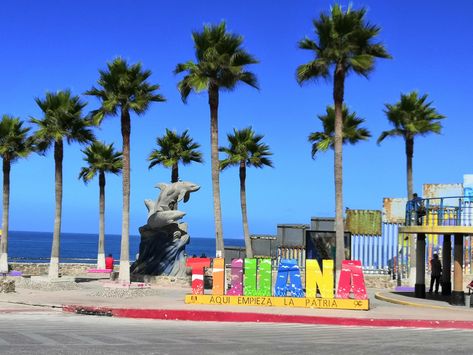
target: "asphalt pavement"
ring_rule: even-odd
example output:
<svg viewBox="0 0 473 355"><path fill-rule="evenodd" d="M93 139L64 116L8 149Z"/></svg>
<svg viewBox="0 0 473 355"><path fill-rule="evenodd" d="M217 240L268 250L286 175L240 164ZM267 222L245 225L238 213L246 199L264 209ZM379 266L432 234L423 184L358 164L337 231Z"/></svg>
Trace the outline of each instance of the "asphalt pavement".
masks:
<svg viewBox="0 0 473 355"><path fill-rule="evenodd" d="M190 322L87 316L65 313L58 310L46 309L43 312L0 314L0 353L5 355L10 354L94 354L219 354L332 354L446 354L471 354L471 330L455 329L438 329L332 326L299 324Z"/></svg>

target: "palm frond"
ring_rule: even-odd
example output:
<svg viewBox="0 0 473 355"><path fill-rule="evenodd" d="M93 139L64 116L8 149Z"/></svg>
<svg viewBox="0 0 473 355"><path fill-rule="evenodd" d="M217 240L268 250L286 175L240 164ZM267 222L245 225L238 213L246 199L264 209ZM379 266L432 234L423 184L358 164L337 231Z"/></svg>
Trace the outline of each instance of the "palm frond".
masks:
<svg viewBox="0 0 473 355"><path fill-rule="evenodd" d="M425 94L421 96L415 91L405 94L401 94L400 100L394 104L385 104L385 113L389 122L394 126L394 130L383 132L378 141L379 142L388 136L401 136L405 138L411 138L417 135L425 136L430 133L441 134L442 124L438 121L446 117L439 113L432 105L432 102L427 101L428 96Z"/></svg>
<svg viewBox="0 0 473 355"><path fill-rule="evenodd" d="M20 120L20 118L7 115L3 115L0 121L0 155L4 161L13 162L20 158L26 158L34 149L32 138L28 134L31 128L27 127L23 127L24 122Z"/></svg>
<svg viewBox="0 0 473 355"><path fill-rule="evenodd" d="M186 129L181 135L174 131L170 130L166 128L166 132L163 136L157 137L156 142L158 148L152 150L147 159L150 163L148 168L150 169L157 165L162 165L165 167L171 168L175 165L181 163L185 165L189 164L192 162L203 163L202 153L198 150L201 145L194 141Z"/></svg>
<svg viewBox="0 0 473 355"><path fill-rule="evenodd" d="M312 80L316 80L320 78L326 79L330 77L329 68L328 62L322 59L317 59L308 63L298 66L296 73L297 82L301 85L305 82Z"/></svg>
<svg viewBox="0 0 473 355"><path fill-rule="evenodd" d="M101 172L108 173L119 174L123 167L122 156L122 152L114 150L113 143L109 144L98 141L94 141L82 151L84 155L83 161L87 163L87 167L82 167L78 178L81 179L86 183L95 177L95 175Z"/></svg>
<svg viewBox="0 0 473 355"><path fill-rule="evenodd" d="M312 144L311 154L314 159L318 151L323 152L334 147L335 125L335 110L333 106L327 106L325 115L319 115L318 118L322 123L323 131L314 132L309 135L308 139ZM342 130L343 138L342 140L343 144L349 143L350 144L355 144L363 140L367 140L372 136L368 129L359 126L365 122L365 120L357 116L356 112L350 112L347 106L345 104L342 108L342 123L343 125Z"/></svg>
<svg viewBox="0 0 473 355"><path fill-rule="evenodd" d="M250 126L239 130L235 128L232 133L227 133L227 138L229 145L226 147L220 147L219 151L225 154L225 159L220 161L220 168L222 170L230 166L236 166L243 162L248 167L253 166L259 168L266 166L273 166L272 162L269 158L272 154L270 147L262 142L264 136L256 133Z"/></svg>
<svg viewBox="0 0 473 355"><path fill-rule="evenodd" d="M107 70L99 70L99 78L97 82L98 86L86 91L85 95L93 96L97 97L101 105L99 109L93 111L93 116L96 122L100 123L105 116L115 116L123 109L130 110L139 115L147 111L151 103L156 102L162 102L166 100L163 95L156 93L159 89L159 85L150 84L148 80L152 74L150 70L143 69L141 63L128 64L126 60L119 57L107 63Z"/></svg>
<svg viewBox="0 0 473 355"><path fill-rule="evenodd" d="M47 92L44 99L36 98L36 102L43 112L44 118L32 118L31 122L39 128L34 135L34 141L38 151L44 152L55 142L65 140L69 143L76 141L82 144L90 142L94 140L94 135L91 129L93 122L82 114L86 103L81 100L79 96L73 96L69 90L63 90L55 93Z"/></svg>
<svg viewBox="0 0 473 355"><path fill-rule="evenodd" d="M258 89L257 77L246 69L249 65L258 63L257 59L242 48L243 37L239 35L227 32L225 21L217 25L205 25L201 32L195 31L192 36L194 43L196 62L189 61L177 65L174 71L175 74L185 73L184 77L178 84L178 90L180 91L182 100L186 102L188 96L193 91L197 93L208 89L211 83L219 89L230 91L234 89L239 82L244 83Z"/></svg>
<svg viewBox="0 0 473 355"><path fill-rule="evenodd" d="M367 77L374 68L374 62L376 58L391 58L384 46L373 40L380 34L380 28L367 22L365 17L366 9L353 10L350 5L345 11L339 4L332 6L329 13L322 13L318 19L313 20L315 39L307 37L298 42L299 48L312 51L314 57L311 62L301 65L297 69L297 80L299 84L312 80L322 78L328 78L330 67L341 66L346 73L353 71L358 74Z"/></svg>

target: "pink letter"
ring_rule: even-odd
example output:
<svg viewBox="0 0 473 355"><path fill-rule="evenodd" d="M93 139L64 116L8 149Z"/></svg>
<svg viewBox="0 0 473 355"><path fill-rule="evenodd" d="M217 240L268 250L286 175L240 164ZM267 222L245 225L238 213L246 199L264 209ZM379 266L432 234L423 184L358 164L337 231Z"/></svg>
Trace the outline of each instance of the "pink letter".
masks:
<svg viewBox="0 0 473 355"><path fill-rule="evenodd" d="M353 291L355 299L363 300L368 298L367 295L363 272L361 265L361 261L357 260L342 260L342 270L340 274L340 278L337 291L336 298L348 299L349 297L350 291L354 290Z"/></svg>
<svg viewBox="0 0 473 355"><path fill-rule="evenodd" d="M243 259L239 258L241 259L233 259L231 265L231 288L228 290L227 295L231 295L238 296L243 295Z"/></svg>

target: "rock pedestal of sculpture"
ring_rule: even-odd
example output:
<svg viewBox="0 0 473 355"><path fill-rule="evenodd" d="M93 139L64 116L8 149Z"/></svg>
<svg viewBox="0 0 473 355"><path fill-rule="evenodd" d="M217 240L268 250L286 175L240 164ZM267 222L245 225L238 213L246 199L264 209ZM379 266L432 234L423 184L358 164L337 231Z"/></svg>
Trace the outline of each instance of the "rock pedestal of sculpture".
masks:
<svg viewBox="0 0 473 355"><path fill-rule="evenodd" d="M177 210L177 206L179 201L183 200L187 202L191 192L197 191L201 186L188 182L177 182L172 184L159 184L157 185L161 190L159 197L155 202L151 200L145 200L145 204L148 209L148 219L147 224L139 228L141 239L138 258L131 266L131 274L135 279L143 275L160 275L182 277L186 276L186 263L185 246L189 243L190 238L187 232L187 223L177 223L186 213Z"/></svg>

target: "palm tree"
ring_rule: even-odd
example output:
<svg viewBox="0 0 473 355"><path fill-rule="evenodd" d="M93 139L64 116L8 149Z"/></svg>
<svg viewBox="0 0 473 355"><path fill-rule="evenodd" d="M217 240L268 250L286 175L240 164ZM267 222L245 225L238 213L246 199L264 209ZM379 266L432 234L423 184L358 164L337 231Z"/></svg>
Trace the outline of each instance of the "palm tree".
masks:
<svg viewBox="0 0 473 355"><path fill-rule="evenodd" d="M432 107L432 102L427 102L427 94L420 96L414 91L407 94L401 94L401 100L393 105L389 104L385 104L386 110L384 111L389 121L394 127L394 129L382 132L376 143L380 144L386 137L394 137L399 136L403 138L405 142L407 181L408 200L412 199L413 191L413 178L412 165L414 150L414 142L415 136L424 136L430 133L435 133L440 134L442 126L439 120L446 117L438 113L434 107Z"/></svg>
<svg viewBox="0 0 473 355"><path fill-rule="evenodd" d="M259 63L256 59L242 48L243 37L239 35L228 33L226 29L226 25L223 21L218 25L206 25L202 32L193 32L192 36L194 43L196 62L190 61L176 65L175 74L186 72L184 77L177 86L185 103L191 91L198 92L207 90L210 109L211 164L215 230L216 234L216 257L224 257L223 232L221 214L219 173L220 173L218 150L218 118L219 96L220 90L231 91L241 82L258 89L257 79L254 74L246 70L247 65Z"/></svg>
<svg viewBox="0 0 473 355"><path fill-rule="evenodd" d="M268 157L272 154L268 145L261 142L264 136L256 134L251 127L240 130L234 129L233 134L226 134L230 145L227 147L222 147L218 150L226 154L226 158L220 161L220 168L223 170L230 166L239 166L240 192L240 197L242 216L242 220L245 243L246 253L246 258L252 258L253 254L249 232L247 213L246 190L246 168L253 166L259 168L266 166L273 167L272 162Z"/></svg>
<svg viewBox="0 0 473 355"><path fill-rule="evenodd" d="M322 123L323 131L319 132L314 132L309 135L308 139L312 144L312 158L314 158L319 151L323 152L334 148L334 136L335 114L334 106L327 106L326 110L326 114L317 116ZM344 144L348 143L353 145L362 140L367 140L371 137L371 133L365 128L358 127L366 120L356 116L356 112L350 112L344 104L342 110L343 132L343 142Z"/></svg>
<svg viewBox="0 0 473 355"><path fill-rule="evenodd" d="M166 135L157 138L156 142L159 148L157 149L153 149L148 158L150 169L156 165L161 164L172 169L171 178L172 183L179 181L179 174L178 165L180 161L185 165L195 162L201 163L203 162L202 153L197 150L201 145L193 141L186 129L180 136L177 132L166 129Z"/></svg>
<svg viewBox="0 0 473 355"><path fill-rule="evenodd" d="M412 200L413 196L413 171L412 166L414 151L414 142L415 136L424 136L430 133L441 133L442 126L439 120L446 117L438 113L434 107L432 107L432 102L427 102L427 94L420 96L414 91L407 94L401 94L401 100L393 105L389 104L385 104L386 110L384 111L389 121L394 127L394 129L382 132L377 141L379 145L386 137L394 137L399 136L403 138L405 142L408 200ZM411 262L411 268L412 282L414 282L413 278L416 273L416 238L410 238Z"/></svg>
<svg viewBox="0 0 473 355"><path fill-rule="evenodd" d="M83 160L87 163L87 166L82 168L78 177L86 183L93 179L98 173L99 177L99 239L98 246L97 269L105 269L105 248L104 244L105 234L105 223L104 219L105 205L105 186L106 184L105 173L112 173L118 175L122 169L122 153L114 150L113 143L109 145L99 141L95 141L82 152L86 155Z"/></svg>
<svg viewBox="0 0 473 355"><path fill-rule="evenodd" d="M391 58L382 44L373 42L374 38L379 34L380 30L378 26L367 23L365 19L366 10L363 8L359 10L353 10L349 6L345 12L340 5L336 4L331 9L330 14L322 13L317 21L313 19L316 41L307 37L299 42L299 48L312 51L314 55L314 59L307 63L299 66L297 70L297 80L300 84L321 78L328 79L332 74L333 78L333 95L335 115L334 142L334 153L335 202L336 208L335 214L336 244L336 262L337 278L341 270L341 263L344 258L343 194L342 187L343 183L342 166L342 148L343 130L342 111L344 96L345 77L352 72L366 77L374 68L375 58Z"/></svg>
<svg viewBox="0 0 473 355"><path fill-rule="evenodd" d="M130 136L131 130L130 111L138 115L144 114L147 110L152 102L160 102L165 101L164 97L156 92L160 86L148 84L147 80L151 75L151 71L147 70L143 70L140 63L129 65L123 58L117 58L111 62L107 63L107 70L99 70L98 88L93 87L84 94L97 97L100 101L101 107L93 113L97 123L101 122L105 116L115 116L119 114L121 119L121 128L123 147L123 199L121 249L119 273L119 279L124 282L130 283L129 240L129 220L130 198Z"/></svg>
<svg viewBox="0 0 473 355"><path fill-rule="evenodd" d="M59 257L61 224L62 204L62 170L64 138L68 144L76 141L82 144L88 143L94 140L94 136L90 128L91 122L82 116L82 111L86 104L80 100L79 96L73 96L69 90L65 90L54 93L47 92L44 99L36 98L35 101L45 115L42 119L32 118L31 122L36 124L38 128L34 135L36 142L38 151L44 154L53 144L54 148L55 172L55 213L53 239L49 272L49 278L55 278L59 277Z"/></svg>
<svg viewBox="0 0 473 355"><path fill-rule="evenodd" d="M0 155L3 161L3 200L2 223L2 235L0 245L0 272L8 272L8 241L9 219L10 184L10 174L11 164L20 158L25 158L32 150L32 142L31 138L27 136L30 129L23 127L23 122L18 118L7 115L3 115L0 124Z"/></svg>

